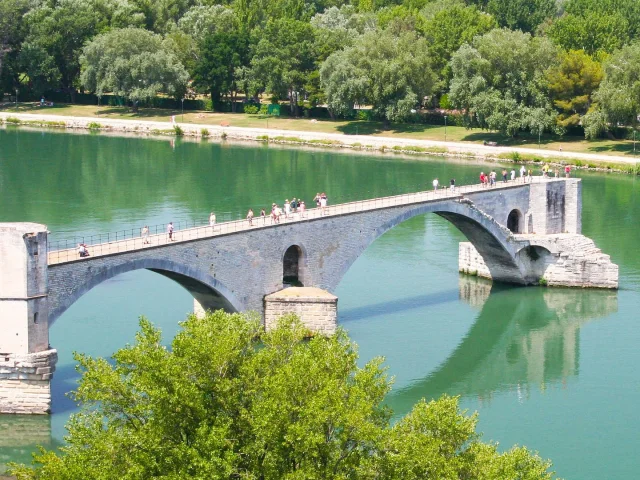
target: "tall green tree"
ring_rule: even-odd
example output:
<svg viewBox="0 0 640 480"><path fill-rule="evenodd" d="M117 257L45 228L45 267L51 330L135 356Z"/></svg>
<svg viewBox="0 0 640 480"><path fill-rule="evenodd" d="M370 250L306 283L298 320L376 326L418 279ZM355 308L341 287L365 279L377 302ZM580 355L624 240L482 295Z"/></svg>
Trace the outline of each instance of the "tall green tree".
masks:
<svg viewBox="0 0 640 480"><path fill-rule="evenodd" d="M422 27L422 33L428 41L434 70L439 74L441 89L447 88L450 80L450 69L448 65L452 55L465 43L470 43L476 36L484 34L497 27L495 19L490 15L481 11L474 5L468 6L461 0L438 0L429 4L421 11L421 15L426 19Z"/></svg>
<svg viewBox="0 0 640 480"><path fill-rule="evenodd" d="M556 0L489 0L486 7L487 11L495 17L501 27L505 27L514 30L520 30L524 32L534 32L539 25L548 18L552 18L556 13Z"/></svg>
<svg viewBox="0 0 640 480"><path fill-rule="evenodd" d="M463 110L467 125L494 130L513 136L523 129L537 133L556 127L555 114L548 96L545 71L558 63L558 51L547 38L533 37L527 33L502 29L496 29L480 37L476 37L471 45L463 45L453 56L451 62L452 76L449 98L453 106Z"/></svg>
<svg viewBox="0 0 640 480"><path fill-rule="evenodd" d="M289 98L291 111L294 115L298 115L298 103L304 92L304 86L309 80L309 76L316 70L315 57L315 46L313 29L309 23L297 20L283 18L278 20L269 21L264 30L255 30L255 47L251 61L252 77L262 83L265 90L282 100Z"/></svg>
<svg viewBox="0 0 640 480"><path fill-rule="evenodd" d="M592 104L592 96L599 86L603 75L601 64L581 50L577 51L573 50L562 53L560 63L550 69L546 74L549 92L554 105L559 110L558 121L559 125L564 128L581 124L582 118L588 111Z"/></svg>
<svg viewBox="0 0 640 480"><path fill-rule="evenodd" d="M188 75L185 69L170 49L163 44L162 37L146 30L136 28L115 29L98 36L84 47L80 60L82 67L81 81L84 87L98 95L108 92L121 96L133 102L135 107L138 101L153 97L161 92L179 98L184 93Z"/></svg>
<svg viewBox="0 0 640 480"><path fill-rule="evenodd" d="M357 350L342 331L331 337L319 336L306 341L308 333L297 320L286 316L272 332L265 334L259 321L221 311L207 314L204 319L188 317L169 349L163 346L160 332L143 318L135 343L116 352L111 361L76 355L83 376L73 396L83 407L69 422L67 444L58 451L43 452L35 457L35 470L25 466L12 468L19 480L52 479L68 480L103 479L232 479L265 480L302 479L315 480L336 479L355 480L449 478L544 480L550 478L549 464L525 449L519 447L499 454L495 445L481 443L475 431L477 417L461 414L455 397L419 403L409 415L390 427L390 411L382 402L391 385L378 357L359 368Z"/></svg>
<svg viewBox="0 0 640 480"><path fill-rule="evenodd" d="M194 78L196 85L206 88L210 93L214 108L219 106L222 94L231 94L232 106L235 112L235 97L239 87L239 69L249 64L249 35L242 31L232 32L223 32L207 35L200 46L200 58L195 67Z"/></svg>
<svg viewBox="0 0 640 480"><path fill-rule="evenodd" d="M546 35L565 50L583 50L590 55L600 55L604 53L611 53L629 41L628 33L629 23L627 19L620 14L615 12L602 13L588 12L583 15L566 14L555 21L546 30Z"/></svg>
<svg viewBox="0 0 640 480"><path fill-rule="evenodd" d="M587 138L595 138L603 132L610 130L619 124L636 127L640 113L640 41L622 48L612 55L604 64L604 76L599 88L594 95L596 105L584 118L585 131Z"/></svg>
<svg viewBox="0 0 640 480"><path fill-rule="evenodd" d="M72 100L79 85L80 64L79 60L82 48L87 41L97 34L100 28L106 27L92 0L61 0L57 2L44 2L27 13L25 20L28 27L28 31L21 53L21 61L29 78L40 85L53 86L57 83L71 94Z"/></svg>
<svg viewBox="0 0 640 480"><path fill-rule="evenodd" d="M352 47L333 53L323 64L320 71L321 80L330 110L336 115L347 115L351 113L355 104L372 105L374 115L387 121L402 121L410 118L412 110L420 106L425 96L431 94L435 81L435 76L431 68L431 58L426 40L411 32L395 35L389 30L368 32L358 39Z"/></svg>
<svg viewBox="0 0 640 480"><path fill-rule="evenodd" d="M29 5L27 0L3 0L0 4L0 87L2 84L4 59L18 51L24 35L22 18L28 10Z"/></svg>

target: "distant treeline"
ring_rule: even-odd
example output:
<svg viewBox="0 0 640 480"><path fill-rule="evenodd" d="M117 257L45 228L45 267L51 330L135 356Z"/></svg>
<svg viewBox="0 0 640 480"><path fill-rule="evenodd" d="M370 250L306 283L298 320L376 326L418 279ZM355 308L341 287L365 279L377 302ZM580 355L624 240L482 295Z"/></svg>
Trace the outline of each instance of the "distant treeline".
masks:
<svg viewBox="0 0 640 480"><path fill-rule="evenodd" d="M426 108L447 110L451 123L500 131L513 136L521 131L562 133L584 131L587 137L620 133L620 126L636 127L640 108L640 2L636 0L335 0L232 0L218 3L207 0L0 0L0 90L36 99L45 92L54 101L127 104L133 107L181 108L194 109L256 113L261 107L257 99L263 93L271 103L280 103L283 114L441 123L444 116L424 112ZM357 111L357 105L368 105L371 109ZM195 100L205 94L210 100Z"/></svg>

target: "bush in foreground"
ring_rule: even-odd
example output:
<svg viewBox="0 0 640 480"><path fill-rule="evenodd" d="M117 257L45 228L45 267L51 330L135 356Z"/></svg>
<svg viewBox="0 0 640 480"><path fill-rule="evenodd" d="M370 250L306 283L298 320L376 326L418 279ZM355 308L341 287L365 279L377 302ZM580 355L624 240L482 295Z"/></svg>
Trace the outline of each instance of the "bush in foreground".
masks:
<svg viewBox="0 0 640 480"><path fill-rule="evenodd" d="M92 479L308 479L549 479L549 464L522 447L499 453L495 445L482 443L475 431L477 417L460 412L457 398L445 397L432 402L419 401L412 412L392 426L389 411L382 403L391 386L379 357L358 368L356 347L342 331L332 337L306 338L308 333L295 317L284 317L275 331L265 333L256 318L219 311L202 318L188 317L169 349L162 345L160 331L143 318L134 344L115 352L112 362L76 354L82 378L73 396L83 407L68 423L67 445L58 452L42 450L34 459L34 467L12 466L17 479L81 480Z"/></svg>

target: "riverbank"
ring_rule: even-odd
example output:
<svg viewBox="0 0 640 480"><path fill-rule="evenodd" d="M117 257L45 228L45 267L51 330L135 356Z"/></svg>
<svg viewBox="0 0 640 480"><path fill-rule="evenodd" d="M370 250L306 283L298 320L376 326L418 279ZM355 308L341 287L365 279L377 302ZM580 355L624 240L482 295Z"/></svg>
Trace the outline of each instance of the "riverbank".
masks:
<svg viewBox="0 0 640 480"><path fill-rule="evenodd" d="M485 160L535 163L568 164L581 168L599 169L638 174L640 170L637 158L617 155L608 155L569 151L553 151L525 147L484 145L470 142L452 142L411 138L388 137L375 135L355 135L314 131L318 122L308 121L309 130L291 130L271 128L242 127L227 125L214 125L207 123L188 123L132 119L55 115L40 113L19 113L0 111L0 124L72 129L128 134L185 136L204 139L227 139L275 143L389 152L464 157Z"/></svg>

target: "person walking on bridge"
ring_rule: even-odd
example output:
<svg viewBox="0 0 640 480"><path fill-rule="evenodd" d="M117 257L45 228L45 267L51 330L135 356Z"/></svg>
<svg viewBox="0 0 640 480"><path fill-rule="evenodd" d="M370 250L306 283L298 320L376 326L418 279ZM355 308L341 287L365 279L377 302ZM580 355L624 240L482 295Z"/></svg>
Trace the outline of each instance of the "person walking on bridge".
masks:
<svg viewBox="0 0 640 480"><path fill-rule="evenodd" d="M439 184L438 178L435 178L432 182L433 188L435 193L436 190L437 191Z"/></svg>
<svg viewBox="0 0 640 480"><path fill-rule="evenodd" d="M170 222L167 227L167 231L168 235L170 241L174 241L173 235L174 233L174 227L172 222Z"/></svg>
<svg viewBox="0 0 640 480"><path fill-rule="evenodd" d="M249 226L253 226L253 224L252 222L254 217L254 213L252 209L250 207L249 209L246 218L247 218L249 225Z"/></svg>
<svg viewBox="0 0 640 480"><path fill-rule="evenodd" d="M150 244L149 237L149 229L147 225L143 226L143 227L141 231L141 235L143 239L143 245L146 244Z"/></svg>
<svg viewBox="0 0 640 480"><path fill-rule="evenodd" d="M213 211L212 213L211 211L209 218L209 225L212 227L214 227L216 223L216 216Z"/></svg>

